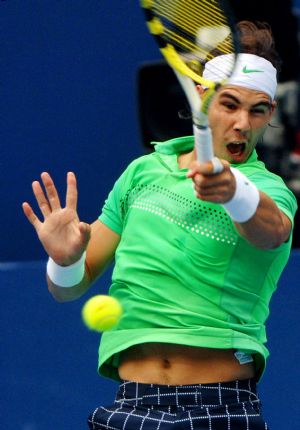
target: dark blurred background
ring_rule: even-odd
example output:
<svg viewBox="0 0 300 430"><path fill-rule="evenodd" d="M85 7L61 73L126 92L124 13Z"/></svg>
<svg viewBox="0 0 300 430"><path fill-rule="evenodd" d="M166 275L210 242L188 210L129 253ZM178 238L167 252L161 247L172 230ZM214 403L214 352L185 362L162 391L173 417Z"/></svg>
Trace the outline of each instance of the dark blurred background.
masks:
<svg viewBox="0 0 300 430"><path fill-rule="evenodd" d="M84 430L86 416L95 406L112 402L116 383L96 376L98 336L86 330L81 321L80 310L85 298L73 303L59 305L53 301L46 290L44 278L46 255L22 212L21 203L26 200L33 203L31 184L45 169L52 174L60 193L64 196L66 172L73 169L78 177L80 218L91 223L98 215L108 192L116 179L131 160L149 151L149 140L161 140L190 132L190 122L178 118L178 112L186 108L186 101L174 76L161 59L154 42L148 34L138 2L86 0L1 0L0 5L0 139L1 146L0 169L0 238L0 277L2 345L1 368L2 394L0 398L0 427L6 430ZM278 135L266 137L259 150L267 165L282 175L298 196L300 176L298 85L299 81L299 49L296 26L299 7L287 0L274 2L254 1L247 3L236 0L234 5L239 19L270 20L284 61L278 96L280 114L276 120ZM299 215L297 215L293 254L271 304L272 312L269 322L269 344L271 357L265 376L260 385L266 413L273 430L296 430L294 423L299 421L297 374L300 355L297 336L299 293ZM110 281L110 270L89 294L106 293Z"/></svg>

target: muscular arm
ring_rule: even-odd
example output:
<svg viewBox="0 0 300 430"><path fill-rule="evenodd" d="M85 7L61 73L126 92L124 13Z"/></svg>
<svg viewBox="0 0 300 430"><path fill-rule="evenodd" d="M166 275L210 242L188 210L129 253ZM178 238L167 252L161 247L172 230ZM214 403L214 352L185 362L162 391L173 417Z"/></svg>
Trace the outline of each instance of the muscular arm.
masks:
<svg viewBox="0 0 300 430"><path fill-rule="evenodd" d="M85 274L83 280L78 284L73 287L63 288L56 285L47 277L48 288L55 300L62 302L74 300L80 297L89 289L92 284L105 270L114 258L114 254L120 240L120 236L98 220L91 225L91 237L86 252Z"/></svg>
<svg viewBox="0 0 300 430"><path fill-rule="evenodd" d="M254 246L261 249L272 249L278 247L288 239L291 232L292 226L291 222L287 216L281 211L273 200L263 192L260 192L260 201L255 213L247 222L241 223L235 223L236 227L241 235ZM194 162L187 176L193 179L196 196L202 200L222 204L228 202L233 196L235 192L236 182L228 163L224 162L224 171L215 175L211 173L211 163L202 163Z"/></svg>
<svg viewBox="0 0 300 430"><path fill-rule="evenodd" d="M273 200L264 193L260 191L260 201L257 209L253 217L248 221L244 223L235 223L236 227L241 235L247 239L252 244L258 248L263 249L272 249L277 247L289 239L292 227L290 219L281 211Z"/></svg>

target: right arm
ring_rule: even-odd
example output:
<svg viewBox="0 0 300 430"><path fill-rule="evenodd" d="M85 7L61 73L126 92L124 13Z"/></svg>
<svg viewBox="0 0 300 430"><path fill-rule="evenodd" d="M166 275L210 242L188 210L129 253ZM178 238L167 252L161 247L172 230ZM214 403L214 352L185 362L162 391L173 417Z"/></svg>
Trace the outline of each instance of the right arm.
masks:
<svg viewBox="0 0 300 430"><path fill-rule="evenodd" d="M45 192L38 181L33 182L32 187L39 208L44 218L43 222L38 218L31 207L27 202L23 203L23 210L26 217L34 227L45 250L55 263L61 266L68 266L78 261L86 250L86 257L84 277L78 284L71 287L62 287L54 284L47 275L48 288L54 298L58 301L68 301L76 299L84 294L95 280L106 268L112 260L120 239L120 236L98 220L91 225L80 221L77 212L77 188L75 175L70 172L67 177L67 184L66 205L62 209L59 197L52 179L48 173L43 173L41 176Z"/></svg>

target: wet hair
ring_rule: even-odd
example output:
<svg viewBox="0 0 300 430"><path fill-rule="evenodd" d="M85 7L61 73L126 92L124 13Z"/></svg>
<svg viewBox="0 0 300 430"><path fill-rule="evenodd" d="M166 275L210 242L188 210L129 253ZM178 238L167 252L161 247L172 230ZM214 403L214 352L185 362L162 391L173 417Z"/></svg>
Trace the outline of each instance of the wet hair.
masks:
<svg viewBox="0 0 300 430"><path fill-rule="evenodd" d="M271 28L268 23L256 21L257 22L244 21L240 21L237 25L240 43L240 52L245 53L253 54L262 57L271 62L278 72L280 71L281 67L281 60L277 51L276 52L275 44Z"/></svg>

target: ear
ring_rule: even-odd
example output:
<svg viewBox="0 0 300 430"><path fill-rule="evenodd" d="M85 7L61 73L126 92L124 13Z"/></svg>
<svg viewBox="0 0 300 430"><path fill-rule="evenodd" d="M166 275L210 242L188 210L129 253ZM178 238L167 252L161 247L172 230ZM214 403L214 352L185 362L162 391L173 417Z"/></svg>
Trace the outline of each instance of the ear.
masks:
<svg viewBox="0 0 300 430"><path fill-rule="evenodd" d="M271 106L271 112L273 115L273 113L277 107L277 101L272 101Z"/></svg>

